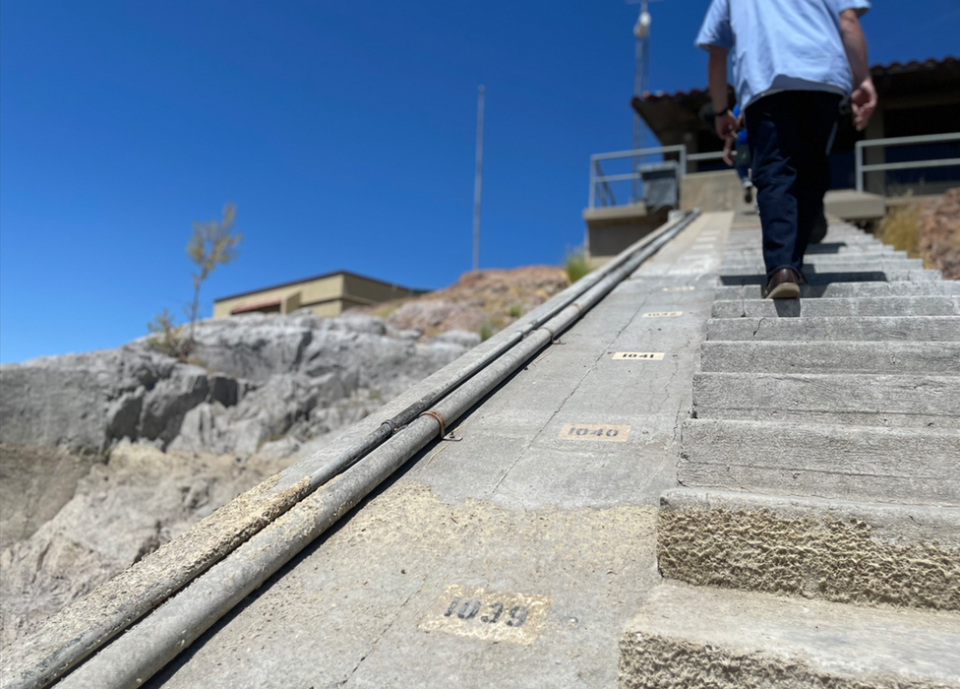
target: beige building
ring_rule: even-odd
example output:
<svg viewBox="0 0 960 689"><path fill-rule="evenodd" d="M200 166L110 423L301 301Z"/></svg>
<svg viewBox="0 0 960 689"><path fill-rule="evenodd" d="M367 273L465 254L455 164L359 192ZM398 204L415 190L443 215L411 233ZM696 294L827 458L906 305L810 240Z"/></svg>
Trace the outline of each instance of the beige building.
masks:
<svg viewBox="0 0 960 689"><path fill-rule="evenodd" d="M287 314L300 308L309 308L319 316L338 316L349 308L385 302L394 299L413 296L422 292L405 288L344 271L340 271L221 298L214 301L214 319L251 312Z"/></svg>

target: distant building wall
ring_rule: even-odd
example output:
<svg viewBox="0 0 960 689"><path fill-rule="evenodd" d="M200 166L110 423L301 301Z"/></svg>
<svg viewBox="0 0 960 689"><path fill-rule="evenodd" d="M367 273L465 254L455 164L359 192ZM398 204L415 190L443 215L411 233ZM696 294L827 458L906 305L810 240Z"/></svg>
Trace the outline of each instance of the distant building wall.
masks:
<svg viewBox="0 0 960 689"><path fill-rule="evenodd" d="M215 300L213 317L220 318L252 312L269 313L289 313L300 308L308 308L320 316L339 316L349 308L374 304L414 295L415 291L385 282L342 271L234 295Z"/></svg>

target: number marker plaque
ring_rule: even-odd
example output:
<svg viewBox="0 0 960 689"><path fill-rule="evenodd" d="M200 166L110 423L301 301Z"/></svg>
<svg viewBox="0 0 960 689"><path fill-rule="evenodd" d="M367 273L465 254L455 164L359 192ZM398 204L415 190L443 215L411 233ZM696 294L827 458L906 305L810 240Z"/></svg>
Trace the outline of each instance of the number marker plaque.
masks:
<svg viewBox="0 0 960 689"><path fill-rule="evenodd" d="M634 360L639 361L643 360L656 361L661 361L664 357L664 353L640 352L616 352L611 359L615 360Z"/></svg>
<svg viewBox="0 0 960 689"><path fill-rule="evenodd" d="M438 630L458 635L475 637L496 642L532 643L536 639L544 625L550 602L546 597L520 593L497 593L481 588L450 584L419 623L419 629L426 631Z"/></svg>
<svg viewBox="0 0 960 689"><path fill-rule="evenodd" d="M567 423L561 428L558 438L568 440L593 441L616 442L624 442L628 440L630 429L630 425L592 424L573 424Z"/></svg>

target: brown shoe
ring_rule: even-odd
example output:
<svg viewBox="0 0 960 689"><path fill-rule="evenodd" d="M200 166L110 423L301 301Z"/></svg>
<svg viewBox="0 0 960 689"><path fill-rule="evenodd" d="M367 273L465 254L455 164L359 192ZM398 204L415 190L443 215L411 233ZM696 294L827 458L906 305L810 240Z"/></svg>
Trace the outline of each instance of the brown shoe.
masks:
<svg viewBox="0 0 960 689"><path fill-rule="evenodd" d="M785 268L776 272L770 279L767 284L762 290L762 298L779 299L794 298L798 298L800 293L798 274L793 269Z"/></svg>

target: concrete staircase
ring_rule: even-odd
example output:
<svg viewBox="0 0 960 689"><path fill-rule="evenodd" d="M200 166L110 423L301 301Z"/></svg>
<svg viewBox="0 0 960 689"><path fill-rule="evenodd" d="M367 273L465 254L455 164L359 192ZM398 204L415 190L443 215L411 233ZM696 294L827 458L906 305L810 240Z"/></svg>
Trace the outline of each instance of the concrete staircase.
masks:
<svg viewBox="0 0 960 689"><path fill-rule="evenodd" d="M832 226L824 242L807 252L808 280L799 300L761 301L758 290L764 279L758 229L732 230L693 392L694 416L682 427L684 451L677 471L681 487L662 494L658 528L658 562L665 581L621 637L621 687L960 687L960 287L850 226Z"/></svg>

